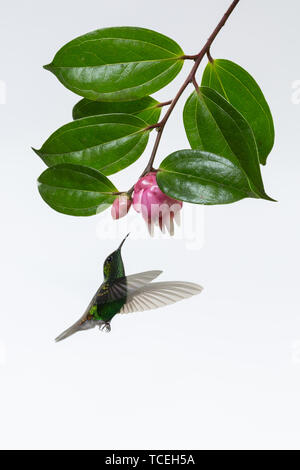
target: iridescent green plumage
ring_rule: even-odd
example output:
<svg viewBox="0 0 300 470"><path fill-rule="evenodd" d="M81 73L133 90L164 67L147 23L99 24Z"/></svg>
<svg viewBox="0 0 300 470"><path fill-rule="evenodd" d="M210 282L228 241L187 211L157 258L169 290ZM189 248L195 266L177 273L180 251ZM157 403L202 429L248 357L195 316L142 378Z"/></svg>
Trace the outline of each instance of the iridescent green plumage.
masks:
<svg viewBox="0 0 300 470"><path fill-rule="evenodd" d="M95 305L91 309L89 313L92 315L95 320L100 320L108 323L121 309L126 302L126 294L123 298L116 300L108 301L107 297L113 285L117 279L125 278L125 270L121 255L121 248L128 235L127 235L117 250L107 257L104 263L103 271L104 275L104 282L100 287L96 294Z"/></svg>
<svg viewBox="0 0 300 470"><path fill-rule="evenodd" d="M86 329L91 328L97 324L104 327L109 331L110 329L109 323L113 317L117 314L126 302L126 291L125 289L123 298L115 300L110 300L109 295L111 288L117 279L121 278L125 278L125 272L121 254L121 249L125 240L129 234L124 239L117 250L110 254L106 259L103 266L104 282L103 282L90 303L86 311L80 320L56 338L56 341L59 341L82 329Z"/></svg>
<svg viewBox="0 0 300 470"><path fill-rule="evenodd" d="M126 313L146 310L150 310L173 303L201 292L202 288L196 284L184 282L160 282L152 283L151 281L161 274L161 270L149 271L126 276L121 255L121 248L127 236L117 249L106 258L103 269L104 275L104 281L99 288L88 306L83 316L73 325L56 338L56 342L64 339L78 331L93 328L98 325L101 330L110 331L110 322L115 315L119 313Z"/></svg>

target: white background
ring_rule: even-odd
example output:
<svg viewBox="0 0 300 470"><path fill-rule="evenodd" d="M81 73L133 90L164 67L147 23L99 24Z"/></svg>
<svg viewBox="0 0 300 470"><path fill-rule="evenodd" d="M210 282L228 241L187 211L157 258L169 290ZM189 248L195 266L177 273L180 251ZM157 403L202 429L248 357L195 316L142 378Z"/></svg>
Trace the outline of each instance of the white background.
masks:
<svg viewBox="0 0 300 470"><path fill-rule="evenodd" d="M272 109L276 130L276 143L263 174L267 192L280 202L246 200L227 206L205 208L205 242L201 250L189 250L181 240L128 240L122 249L127 273L159 268L164 270L163 280L191 280L206 287L200 296L164 309L114 318L110 335L94 330L81 333L56 345L52 339L80 316L102 279L102 261L120 240L100 240L101 215L89 218L74 218L54 212L40 199L35 181L45 167L29 146L38 148L53 131L71 119L71 108L78 98L62 86L54 76L41 68L66 41L95 29L115 25L133 25L154 29L175 39L188 55L198 52L228 6L228 0L150 0L84 0L19 1L2 0L0 16L0 80L5 82L7 91L6 104L0 104L1 154L1 283L0 370L0 448L84 448L133 449L300 448L300 408L299 215L299 149L300 106L292 103L292 83L299 78L299 1L242 1L211 49L213 56L230 59L245 67L259 82ZM169 121L158 155L158 160L175 150L188 147L181 120L181 112L187 93ZM130 186L144 166L150 151L150 145L141 160L112 179L121 189ZM155 95L162 100L171 99L191 66L190 61L173 83Z"/></svg>

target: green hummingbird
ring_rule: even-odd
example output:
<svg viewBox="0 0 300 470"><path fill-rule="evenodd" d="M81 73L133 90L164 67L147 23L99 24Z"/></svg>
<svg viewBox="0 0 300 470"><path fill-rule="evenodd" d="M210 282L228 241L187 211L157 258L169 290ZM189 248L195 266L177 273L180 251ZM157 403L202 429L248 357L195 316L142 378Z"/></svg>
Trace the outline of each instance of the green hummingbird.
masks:
<svg viewBox="0 0 300 470"><path fill-rule="evenodd" d="M127 276L125 276L124 266L121 254L121 249L129 233L123 240L118 248L106 258L103 268L104 277L104 281L101 285L92 299L83 315L76 323L59 335L55 340L57 342L62 340L77 332L99 326L100 330L108 332L111 330L110 322L116 314L120 314L150 310L174 303L185 298L188 298L201 292L203 288L198 284L186 282L160 282L150 283L163 272L159 270L148 271Z"/></svg>

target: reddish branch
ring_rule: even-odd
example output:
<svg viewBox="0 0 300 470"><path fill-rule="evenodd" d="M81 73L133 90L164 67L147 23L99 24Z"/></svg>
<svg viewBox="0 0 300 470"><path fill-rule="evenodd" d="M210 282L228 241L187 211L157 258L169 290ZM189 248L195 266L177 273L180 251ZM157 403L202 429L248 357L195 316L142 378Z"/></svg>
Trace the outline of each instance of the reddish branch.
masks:
<svg viewBox="0 0 300 470"><path fill-rule="evenodd" d="M173 100L159 104L161 106L170 105L162 120L158 123L148 127L147 129L157 128L156 129L158 133L155 140L153 149L148 163L141 176L141 177L153 170L153 164L157 152L164 128L169 118L179 99L189 84L193 83L196 89L198 89L198 85L196 79L196 73L201 62L205 55L207 55L209 61L213 61L210 52L210 48L213 42L220 31L239 2L241 0L234 0L216 27L199 53L195 55L185 55L181 58L194 60L194 64L189 74L177 93ZM127 192L130 194L134 191L134 186Z"/></svg>

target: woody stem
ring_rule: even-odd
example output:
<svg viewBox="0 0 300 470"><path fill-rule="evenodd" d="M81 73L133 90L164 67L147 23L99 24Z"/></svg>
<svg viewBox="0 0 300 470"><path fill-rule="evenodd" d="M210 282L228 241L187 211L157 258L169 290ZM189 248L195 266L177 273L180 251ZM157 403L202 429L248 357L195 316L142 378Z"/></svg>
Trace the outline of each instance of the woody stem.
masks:
<svg viewBox="0 0 300 470"><path fill-rule="evenodd" d="M140 177L144 176L148 173L153 170L153 166L162 135L165 126L178 101L183 93L190 83L193 83L195 87L198 87L195 76L201 62L206 54L211 62L210 48L213 42L220 31L239 2L241 0L234 0L216 27L199 53L194 56L183 56L182 59L190 59L194 60L194 64L189 74L175 96L172 101L165 103L170 105L169 106L162 120L157 124L150 127L152 128L156 128L157 134L150 158L146 167ZM134 186L127 192L130 194L134 191Z"/></svg>

